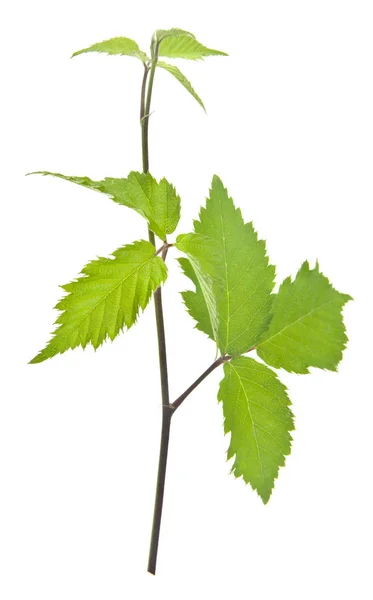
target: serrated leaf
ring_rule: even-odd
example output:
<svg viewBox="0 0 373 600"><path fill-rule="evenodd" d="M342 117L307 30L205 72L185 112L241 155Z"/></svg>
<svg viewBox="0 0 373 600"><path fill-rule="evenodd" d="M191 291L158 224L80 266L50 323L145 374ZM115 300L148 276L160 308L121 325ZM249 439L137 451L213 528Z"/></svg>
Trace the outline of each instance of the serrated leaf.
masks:
<svg viewBox="0 0 373 600"><path fill-rule="evenodd" d="M213 280L219 323L218 344L222 354L238 355L246 352L259 341L261 335L268 325L275 271L274 267L269 265L264 241L258 239L251 223L244 224L240 210L235 208L233 201L229 196L220 179L214 176L209 197L204 208L200 212L200 220L194 223L195 232L204 236L214 242L215 252L207 251L214 261L214 270L208 271Z"/></svg>
<svg viewBox="0 0 373 600"><path fill-rule="evenodd" d="M185 30L178 28L172 28L167 30L163 29L158 29L156 32L156 37L159 42L166 38L171 37L177 37L186 35L195 38L194 34Z"/></svg>
<svg viewBox="0 0 373 600"><path fill-rule="evenodd" d="M196 322L196 328L205 333L217 343L219 325L215 295L213 289L213 280L209 273L215 273L214 263L215 259L216 245L214 241L202 235L192 233L179 235L174 246L181 251L188 255L188 259L179 259L179 262L185 275L193 282L196 288L194 292L189 290L181 293L183 300L188 312Z"/></svg>
<svg viewBox="0 0 373 600"><path fill-rule="evenodd" d="M190 82L176 66L165 63L161 61L157 61L157 65L167 71L175 77L192 96L194 97L204 110L206 110L203 103L201 99L195 91Z"/></svg>
<svg viewBox="0 0 373 600"><path fill-rule="evenodd" d="M216 265L220 258L219 250L219 246L215 239L198 233L190 233L186 234L179 234L174 245L178 250L188 255L189 259L193 258L197 260L205 274L206 274L216 277L218 272L216 266Z"/></svg>
<svg viewBox="0 0 373 600"><path fill-rule="evenodd" d="M159 183L148 173L131 172L125 181L123 198L124 202L127 206L132 204L135 209L142 212L148 220L150 228L160 239L164 240L167 234L171 233L175 230L180 218L180 198L177 194L174 187L165 178L161 179Z"/></svg>
<svg viewBox="0 0 373 600"><path fill-rule="evenodd" d="M216 304L215 299L212 293L212 285L208 289L208 293L202 288L196 273L195 269L187 258L179 258L178 260L183 272L192 282L195 286L195 291L188 290L180 293L189 314L196 322L196 328L203 332L214 341L216 341L216 332L217 326L215 314L216 308ZM211 304L214 308L212 311Z"/></svg>
<svg viewBox="0 0 373 600"><path fill-rule="evenodd" d="M101 181L94 181L87 177L70 176L44 171L29 174L48 175L66 180L82 186L108 195L115 202L133 209L144 217L148 222L150 229L164 241L166 235L174 231L180 218L180 198L177 194L174 187L164 178L158 182L148 173L131 172L127 178L106 178Z"/></svg>
<svg viewBox="0 0 373 600"><path fill-rule="evenodd" d="M74 57L84 53L92 52L105 53L111 55L120 55L133 56L139 59L143 62L149 60L145 52L141 51L137 43L132 39L125 37L117 37L98 43L96 43L88 47L73 53L72 57Z"/></svg>
<svg viewBox="0 0 373 600"><path fill-rule="evenodd" d="M80 271L84 276L62 287L68 294L59 301L55 308L62 311L56 321L57 329L53 332L53 337L42 351L29 362L38 363L78 346L85 348L89 342L95 349L109 337L112 341L124 327L129 328L135 323L140 309L144 310L152 294L167 278L167 269L163 260L155 255L154 247L151 243L142 240L129 245L124 246L112 253L113 258L99 258L89 263Z"/></svg>
<svg viewBox="0 0 373 600"><path fill-rule="evenodd" d="M207 56L228 56L224 52L207 48L190 35L180 35L178 36L174 36L168 37L162 40L159 46L159 56L174 58L180 58L194 60L202 59Z"/></svg>
<svg viewBox="0 0 373 600"><path fill-rule="evenodd" d="M341 312L345 303L352 298L335 290L328 280L319 270L318 263L314 269L310 269L308 262L304 262L293 283L290 277L284 280L274 300L272 311L272 320L257 349L258 355L267 363L277 368L283 368L290 372L301 373L309 373L309 367L316 367L324 369L335 370L342 357L342 352L345 347L347 340Z"/></svg>
<svg viewBox="0 0 373 600"><path fill-rule="evenodd" d="M217 342L218 332L218 322L216 302L213 290L212 279L202 269L200 263L193 256L189 255L189 259L183 258L179 259L179 262L185 275L194 283L196 289L195 292L187 290L181 293L183 299L186 307L189 313L197 322L196 327Z"/></svg>
<svg viewBox="0 0 373 600"><path fill-rule="evenodd" d="M246 483L250 483L253 489L257 491L264 503L268 503L280 465L285 465L285 456L290 454L292 437L289 432L294 429L293 416L289 406L290 402L285 387L278 379L276 374L266 366L248 357L238 357L224 364L224 377L220 385L218 396L223 405L225 433L232 433L227 455L228 459L235 456L232 471L236 477L242 476Z"/></svg>

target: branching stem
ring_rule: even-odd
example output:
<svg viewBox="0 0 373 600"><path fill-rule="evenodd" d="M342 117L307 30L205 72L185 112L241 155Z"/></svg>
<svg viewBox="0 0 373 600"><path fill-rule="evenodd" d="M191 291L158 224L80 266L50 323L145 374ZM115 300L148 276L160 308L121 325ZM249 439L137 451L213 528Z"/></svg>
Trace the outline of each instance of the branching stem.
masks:
<svg viewBox="0 0 373 600"><path fill-rule="evenodd" d="M225 362L228 362L232 357L228 355L220 357L216 360L212 364L200 377L198 377L194 383L170 405L174 414L176 410L190 394L204 379L218 367Z"/></svg>
<svg viewBox="0 0 373 600"><path fill-rule="evenodd" d="M169 393L166 346L161 287L159 287L154 294L155 309L157 329L162 401L162 426L155 501L148 565L148 570L151 574L155 574L156 568L164 493L171 420L175 411L192 391L217 367L231 358L227 356L218 358L174 403L170 404ZM158 61L159 41L153 38L151 47L152 55L151 66L144 64L144 73L141 90L141 97L140 120L142 136L142 150L143 172L147 173L149 169L149 137L148 133L151 101L156 66ZM170 245L166 240L156 254L160 254L165 261ZM155 235L149 228L149 240L155 247Z"/></svg>
<svg viewBox="0 0 373 600"><path fill-rule="evenodd" d="M154 294L156 320L161 383L162 407L162 424L161 441L153 521L148 566L149 572L155 575L160 530L165 482L168 448L169 441L171 412L170 408L168 378L166 346L161 287L159 287ZM147 84L149 65L144 65L144 73L141 91L141 99L140 120L142 135L142 150L143 172L147 173L149 169L149 152L148 137L150 109L154 78L158 55L159 44L152 40L152 61L148 85ZM149 228L149 240L155 247L155 235ZM168 247L165 243L161 248L162 258L165 259Z"/></svg>

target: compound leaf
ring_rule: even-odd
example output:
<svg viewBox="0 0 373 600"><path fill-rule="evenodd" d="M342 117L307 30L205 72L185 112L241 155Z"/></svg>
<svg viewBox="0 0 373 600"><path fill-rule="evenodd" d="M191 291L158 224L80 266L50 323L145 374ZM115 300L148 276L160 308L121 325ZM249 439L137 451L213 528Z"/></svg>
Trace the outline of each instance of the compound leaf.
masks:
<svg viewBox="0 0 373 600"><path fill-rule="evenodd" d="M154 245L146 241L141 240L129 245L124 246L113 252L113 258L99 258L87 264L81 272L84 276L62 287L68 294L59 301L55 308L63 312L56 319L57 329L53 332L53 337L42 351L29 362L38 363L78 346L85 348L89 342L96 349L108 336L112 341L124 327L130 328L136 321L140 308L144 311L152 294L167 278L167 269L163 260L155 255Z"/></svg>
<svg viewBox="0 0 373 600"><path fill-rule="evenodd" d="M335 290L328 280L319 270L318 263L314 269L310 269L308 262L304 262L293 283L290 277L284 280L274 300L272 311L272 319L269 326L257 348L258 355L267 363L277 368L283 368L290 372L301 373L309 373L309 367L316 367L324 369L335 370L342 357L342 352L345 347L347 340L341 312L344 304L352 298Z"/></svg>
<svg viewBox="0 0 373 600"><path fill-rule="evenodd" d="M189 81L177 67L161 61L158 61L156 65L164 69L174 76L189 93L194 97L205 111L205 108L203 102L194 89Z"/></svg>
<svg viewBox="0 0 373 600"><path fill-rule="evenodd" d="M185 35L181 35L175 36L169 36L161 40L159 47L159 56L174 58L180 58L194 60L202 59L207 56L227 56L227 54L221 51L210 49L206 47L196 40L195 37L189 34Z"/></svg>
<svg viewBox="0 0 373 600"><path fill-rule="evenodd" d="M227 458L235 457L232 470L236 477L241 477L256 490L264 503L268 503L280 465L285 465L285 456L290 453L292 439L289 432L294 429L292 412L289 407L290 402L285 387L278 379L276 374L266 366L248 357L238 357L224 364L224 377L220 385L218 396L223 405L225 433L232 433Z"/></svg>
<svg viewBox="0 0 373 600"><path fill-rule="evenodd" d="M194 223L195 232L206 238L206 255L210 255L214 267L202 266L212 278L219 322L218 335L218 344L222 354L238 355L247 351L258 342L269 321L275 270L273 266L269 265L264 241L258 239L251 223L244 224L240 210L236 208L219 178L214 176L209 197L204 208L200 212L200 220ZM215 245L211 253L211 243Z"/></svg>
<svg viewBox="0 0 373 600"><path fill-rule="evenodd" d="M105 41L91 45L91 46L75 52L73 53L72 57L74 57L84 53L92 52L105 53L111 55L120 55L133 56L139 59L143 62L149 60L145 52L141 51L137 43L132 39L125 37L116 37Z"/></svg>
<svg viewBox="0 0 373 600"><path fill-rule="evenodd" d="M87 177L73 176L68 176L57 173L42 171L29 174L51 175L77 184L87 188L107 194L115 202L133 209L144 217L148 222L150 229L164 241L166 235L174 231L180 218L180 199L173 186L164 177L159 183L148 173L131 172L127 178L106 178L101 181L94 181Z"/></svg>

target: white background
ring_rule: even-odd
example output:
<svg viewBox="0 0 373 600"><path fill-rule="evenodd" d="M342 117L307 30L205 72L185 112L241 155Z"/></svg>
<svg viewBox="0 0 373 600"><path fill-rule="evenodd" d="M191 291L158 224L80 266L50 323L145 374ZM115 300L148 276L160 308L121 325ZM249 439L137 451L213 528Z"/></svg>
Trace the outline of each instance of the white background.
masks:
<svg viewBox="0 0 373 600"><path fill-rule="evenodd" d="M1 184L1 298L0 515L0 596L2 600L108 600L152 598L240 598L302 600L345 598L371 599L372 489L371 295L371 224L373 136L372 39L372 4L367 1L248 1L131 2L67 0L63 3L37 0L5 4L1 17ZM149 307L133 329L96 352L76 350L39 365L26 364L47 340L57 313L52 309L62 293L58 286L74 278L89 259L109 254L120 245L146 236L146 226L139 216L98 194L53 178L24 177L25 172L42 169L92 177L125 176L131 169L141 169L139 101L142 67L136 59L91 54L69 60L71 52L116 35L132 37L146 50L154 29L177 26L193 31L202 44L227 51L230 57L178 62L206 104L208 116L167 72L156 73L150 132L150 171L173 182L182 198L183 214L178 232L188 231L207 193L213 172L218 173L245 215L268 242L269 257L277 265L278 281L296 272L304 259L316 260L338 289L355 297L344 311L350 341L338 374L319 371L306 376L279 374L288 387L296 418L293 450L266 507L252 490L229 474L221 408L215 399L220 373L216 371L186 402L174 417L157 577L146 573L160 428L160 400L153 307ZM170 252L170 277L164 290L171 393L173 400L214 360L214 345L194 328L177 295L186 285Z"/></svg>

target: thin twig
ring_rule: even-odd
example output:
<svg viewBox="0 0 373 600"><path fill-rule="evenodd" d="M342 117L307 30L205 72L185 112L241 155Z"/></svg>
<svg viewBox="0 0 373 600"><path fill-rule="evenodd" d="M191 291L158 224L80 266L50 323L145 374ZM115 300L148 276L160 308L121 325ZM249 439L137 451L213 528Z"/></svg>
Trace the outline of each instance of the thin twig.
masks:
<svg viewBox="0 0 373 600"><path fill-rule="evenodd" d="M190 394L204 379L218 367L225 362L228 362L232 357L228 355L220 357L212 363L208 369L199 377L188 387L186 391L182 394L170 405L174 414L176 410Z"/></svg>

